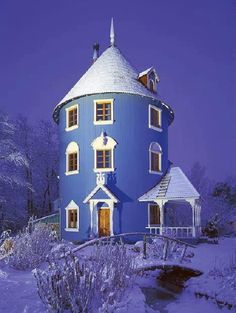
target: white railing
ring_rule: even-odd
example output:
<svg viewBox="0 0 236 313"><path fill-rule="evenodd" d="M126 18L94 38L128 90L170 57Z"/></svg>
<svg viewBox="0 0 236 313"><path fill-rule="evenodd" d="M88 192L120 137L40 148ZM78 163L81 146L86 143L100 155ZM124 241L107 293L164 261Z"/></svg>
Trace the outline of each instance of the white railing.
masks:
<svg viewBox="0 0 236 313"><path fill-rule="evenodd" d="M171 237L182 238L190 238L194 237L194 227L167 227L153 226L151 225L145 228L150 230L150 234L156 234L163 235Z"/></svg>

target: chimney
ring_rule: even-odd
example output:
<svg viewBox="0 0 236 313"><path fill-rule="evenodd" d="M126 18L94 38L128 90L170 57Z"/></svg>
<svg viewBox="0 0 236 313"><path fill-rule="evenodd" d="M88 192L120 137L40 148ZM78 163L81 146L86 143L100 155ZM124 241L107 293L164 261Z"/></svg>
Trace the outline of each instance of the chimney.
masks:
<svg viewBox="0 0 236 313"><path fill-rule="evenodd" d="M99 45L100 44L96 43L94 44L93 45L93 63L98 59L99 55Z"/></svg>

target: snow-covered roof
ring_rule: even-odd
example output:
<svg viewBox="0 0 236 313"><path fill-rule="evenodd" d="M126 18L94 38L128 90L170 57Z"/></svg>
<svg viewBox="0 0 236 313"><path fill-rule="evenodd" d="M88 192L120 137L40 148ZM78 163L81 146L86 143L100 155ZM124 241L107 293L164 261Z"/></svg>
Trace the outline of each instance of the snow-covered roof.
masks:
<svg viewBox="0 0 236 313"><path fill-rule="evenodd" d="M101 56L95 61L87 71L74 86L59 103L54 110L54 119L58 121L58 113L61 107L69 101L83 96L95 94L99 94L111 92L118 93L124 93L135 94L152 98L157 100L157 94L150 92L138 79L138 73L129 63L124 57L118 48L114 46L111 46L105 50Z"/></svg>
<svg viewBox="0 0 236 313"><path fill-rule="evenodd" d="M197 191L183 172L179 167L170 167L167 173L158 184L139 198L139 201L152 201L158 199L186 199L190 198L197 199L201 196L199 194Z"/></svg>
<svg viewBox="0 0 236 313"><path fill-rule="evenodd" d="M153 67L151 67L147 69L138 74L138 77L141 77L147 74L152 70L153 70Z"/></svg>

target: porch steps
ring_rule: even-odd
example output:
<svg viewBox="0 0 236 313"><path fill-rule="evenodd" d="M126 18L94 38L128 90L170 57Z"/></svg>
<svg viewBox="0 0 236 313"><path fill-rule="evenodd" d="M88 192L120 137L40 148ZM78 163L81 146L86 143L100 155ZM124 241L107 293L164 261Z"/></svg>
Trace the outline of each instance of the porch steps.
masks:
<svg viewBox="0 0 236 313"><path fill-rule="evenodd" d="M158 193L157 191L157 196L160 197L165 197L168 187L170 180L170 176L166 175L165 178L164 176L160 183Z"/></svg>

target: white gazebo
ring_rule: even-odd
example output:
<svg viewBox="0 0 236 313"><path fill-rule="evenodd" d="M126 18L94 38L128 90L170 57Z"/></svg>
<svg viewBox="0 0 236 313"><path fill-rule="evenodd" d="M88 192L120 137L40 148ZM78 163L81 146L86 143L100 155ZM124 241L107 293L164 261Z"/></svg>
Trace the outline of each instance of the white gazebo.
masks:
<svg viewBox="0 0 236 313"><path fill-rule="evenodd" d="M149 203L148 216L148 224L146 228L152 233L181 238L195 238L200 236L201 232L201 215L200 196L189 180L180 168L171 166L166 174L158 184L139 198L139 201L144 202L144 201ZM172 226L166 225L165 220L165 212L165 205L170 202L175 203L177 202L180 206L184 203L190 203L192 214L191 225L179 226L180 225ZM156 207L157 213L154 212L155 216L159 216L156 219L157 222L153 223L153 218L149 218L151 214L150 207L152 203L156 204L152 209Z"/></svg>

